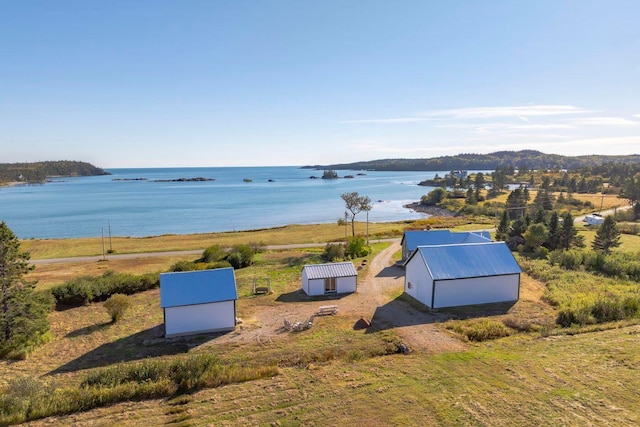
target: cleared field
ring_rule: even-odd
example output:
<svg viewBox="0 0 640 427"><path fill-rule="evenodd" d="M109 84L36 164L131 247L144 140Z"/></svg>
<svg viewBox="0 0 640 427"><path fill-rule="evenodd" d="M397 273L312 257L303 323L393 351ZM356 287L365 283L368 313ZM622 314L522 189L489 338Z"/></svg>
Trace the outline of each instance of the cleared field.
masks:
<svg viewBox="0 0 640 427"><path fill-rule="evenodd" d="M640 326L589 334L546 338L519 337L503 339L475 346L462 353L396 355L375 358L357 362L339 361L280 369L280 374L274 378L204 390L183 397L119 404L111 407L33 423L38 426L56 423L67 425L126 425L180 423L184 425L321 425L332 424L364 426L410 425L441 426L460 425L522 426L535 425L609 425L634 426L640 422L640 401L636 386L640 381L640 353L637 349Z"/></svg>
<svg viewBox="0 0 640 427"><path fill-rule="evenodd" d="M301 265L317 261L322 247L261 252L252 267L237 271L239 296L237 312L242 321L235 332L221 336L203 335L183 340L161 340L162 312L159 307L159 290L152 290L131 296L132 306L120 323L112 324L101 302L50 314L52 341L35 351L26 361L0 362L0 387L20 378L35 378L47 387L74 390L88 374L109 366L126 366L144 360L174 360L186 354L215 354L225 365L243 367L276 366L278 374L274 377L141 401L122 403L64 416L35 421L31 425L156 425L168 423L179 425L306 425L347 424L372 426L393 425L637 425L640 421L640 399L635 385L640 383L640 327L632 322L612 323L585 330L572 329L569 334L542 328L553 322L557 311L545 300L546 285L526 275L522 275L520 301L511 307L481 307L451 310L440 314L458 319L427 325L453 337L451 324L468 324L484 319L516 325L534 325L530 332L512 331L509 337L478 343L469 342L460 337L460 351L425 351L418 348L408 354L396 354L399 344L408 343L405 328L393 328L384 323L368 328L355 327L366 312L360 309L361 299L352 304L349 296L339 299L336 304L354 309L318 319L310 330L290 334L279 328L283 319L296 320L309 315L322 300L302 298L298 292ZM79 274L102 274L106 268L123 272L140 273L162 271L181 258L163 257L93 263L69 263L40 266L28 278L38 278L42 289ZM406 305L407 317L416 317L402 296L401 281L376 296L385 305ZM357 261L360 283L367 276L374 256L384 250L387 244L376 244L372 256ZM253 296L250 289L254 279L270 278L273 291L271 295ZM639 236L625 236L625 250L640 244ZM584 285L597 286L597 276L591 276ZM484 228L471 223L463 228ZM588 242L593 231L584 230ZM398 252L390 260L398 260Z"/></svg>

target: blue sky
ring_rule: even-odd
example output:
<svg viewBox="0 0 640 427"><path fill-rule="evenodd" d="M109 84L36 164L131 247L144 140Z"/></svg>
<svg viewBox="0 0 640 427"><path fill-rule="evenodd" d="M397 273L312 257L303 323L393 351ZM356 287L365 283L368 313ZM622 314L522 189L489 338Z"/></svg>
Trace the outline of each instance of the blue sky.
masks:
<svg viewBox="0 0 640 427"><path fill-rule="evenodd" d="M640 153L640 1L574 1L241 1L64 1L0 0L0 162L70 159L88 161L102 167L306 165L390 158L417 158L508 150L532 149L567 155Z"/></svg>

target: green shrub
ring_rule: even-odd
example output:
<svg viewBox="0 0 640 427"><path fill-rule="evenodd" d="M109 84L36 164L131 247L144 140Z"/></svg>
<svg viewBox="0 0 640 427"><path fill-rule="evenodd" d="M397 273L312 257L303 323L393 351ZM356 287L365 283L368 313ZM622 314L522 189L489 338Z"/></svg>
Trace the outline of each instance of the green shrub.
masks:
<svg viewBox="0 0 640 427"><path fill-rule="evenodd" d="M601 323L621 320L625 318L625 311L622 302L618 298L612 297L607 298L603 298L596 301L591 308L591 313L597 323Z"/></svg>
<svg viewBox="0 0 640 427"><path fill-rule="evenodd" d="M577 325L581 326L592 323L594 322L591 316L591 311L590 307L580 306L582 307L570 308L565 308L559 311L556 320L557 324L563 327L569 327L573 325Z"/></svg>
<svg viewBox="0 0 640 427"><path fill-rule="evenodd" d="M200 261L207 263L211 263L220 261L224 259L227 254L225 249L220 245L214 245L209 247L204 250Z"/></svg>
<svg viewBox="0 0 640 427"><path fill-rule="evenodd" d="M213 263L209 264L205 267L208 269L214 269L223 268L227 268L232 266L227 260L223 260Z"/></svg>
<svg viewBox="0 0 640 427"><path fill-rule="evenodd" d="M495 320L485 319L478 319L480 320L475 320L456 323L453 327L454 331L464 336L471 341L484 341L504 337L510 334L509 329L501 322Z"/></svg>
<svg viewBox="0 0 640 427"><path fill-rule="evenodd" d="M57 304L76 306L98 301L104 301L112 295L118 293L128 295L159 287L159 275L155 273L140 275L134 275L122 273L116 273L112 271L107 271L101 276L83 276L72 279L60 285L53 288L51 292Z"/></svg>
<svg viewBox="0 0 640 427"><path fill-rule="evenodd" d="M105 302L104 306L110 316L113 323L114 323L120 320L124 314L125 311L129 308L130 304L129 298L125 295L121 294L114 294Z"/></svg>
<svg viewBox="0 0 640 427"><path fill-rule="evenodd" d="M349 239L348 244L345 251L345 255L351 258L357 258L366 256L371 253L371 249L368 245L367 247L365 238L357 236L354 236Z"/></svg>
<svg viewBox="0 0 640 427"><path fill-rule="evenodd" d="M327 243L321 257L324 261L331 262L339 261L345 258L345 248L343 244L337 243Z"/></svg>
<svg viewBox="0 0 640 427"><path fill-rule="evenodd" d="M250 246L245 244L240 244L242 245L237 245L232 248L226 259L235 269L240 269L249 266L253 264L253 258L255 254L254 250Z"/></svg>
<svg viewBox="0 0 640 427"><path fill-rule="evenodd" d="M197 270L197 268L196 263L191 261L182 260L175 263L170 267L169 271L171 272L175 272L192 271Z"/></svg>

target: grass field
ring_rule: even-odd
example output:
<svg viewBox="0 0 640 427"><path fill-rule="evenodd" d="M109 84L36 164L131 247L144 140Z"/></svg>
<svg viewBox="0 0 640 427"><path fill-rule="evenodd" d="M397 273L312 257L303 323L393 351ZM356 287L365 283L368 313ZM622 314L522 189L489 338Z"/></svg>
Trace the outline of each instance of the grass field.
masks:
<svg viewBox="0 0 640 427"><path fill-rule="evenodd" d="M232 246L238 244L255 244L274 245L319 243L344 240L345 235L351 235L350 225L324 224L314 224L312 225L290 225L282 227L250 231L227 232L204 234L180 235L166 235L137 238L125 237L113 237L110 244L108 237L105 241L105 250L113 249L114 253L138 253L189 250L200 250L212 245ZM84 238L82 239L30 239L21 242L21 249L30 253L32 259L46 259L64 257L102 255L102 238ZM442 227L483 228L492 226L491 221L479 222L463 218L433 218L424 220L368 224L370 239L401 237L406 228L423 228L427 225ZM365 235L366 223L356 222L356 234Z"/></svg>
<svg viewBox="0 0 640 427"><path fill-rule="evenodd" d="M53 340L22 361L0 362L0 387L21 378L33 378L56 390L76 390L86 375L109 366L127 366L143 360L172 361L186 354L215 354L226 366L249 368L256 366L276 367L277 376L132 402L119 403L69 415L34 421L32 425L275 425L352 425L359 426L409 425L637 425L640 421L640 398L636 390L640 380L640 327L632 322L618 322L593 328L573 329L570 336L563 331L541 328L554 320L557 311L546 300L550 287L528 276L522 275L520 301L507 312L491 313L482 308L450 311L460 318L440 324L443 331L482 319L503 323L537 325L528 332L512 331L509 337L478 343L465 342L465 350L453 353L415 352L395 355L399 337L395 329L354 329L355 317L345 314L322 318L307 332L267 337L249 333L258 329L259 314L270 309L284 316L299 285L301 265L317 261L322 247L258 253L254 266L236 272L239 295L237 310L243 321L235 334L251 338L220 344L206 335L184 340L167 341L160 339L162 321L158 289L132 295L132 306L120 323L112 324L101 302L50 314ZM325 225L236 233L189 236L163 236L145 239L122 239L122 251L140 252L203 248L214 243L227 245L255 242L270 244L321 242L344 237L344 227ZM30 276L42 290L78 274L101 274L108 269L138 274L165 270L178 260L191 257L160 257L116 261L41 265ZM69 241L27 241L23 246L41 257L61 256ZM381 237L399 237L404 227L421 228L425 223L395 223L374 230ZM270 278L273 295L253 296L250 289L254 279ZM623 251L640 247L640 236L623 236ZM75 243L75 255L90 255L94 241ZM581 286L598 287L598 276L586 275ZM594 232L586 227L580 231L589 243ZM460 223L458 227L478 229L487 225ZM387 246L383 243L374 245L373 257ZM392 298L401 294L401 289L389 289ZM360 279L367 273L366 266L359 271Z"/></svg>

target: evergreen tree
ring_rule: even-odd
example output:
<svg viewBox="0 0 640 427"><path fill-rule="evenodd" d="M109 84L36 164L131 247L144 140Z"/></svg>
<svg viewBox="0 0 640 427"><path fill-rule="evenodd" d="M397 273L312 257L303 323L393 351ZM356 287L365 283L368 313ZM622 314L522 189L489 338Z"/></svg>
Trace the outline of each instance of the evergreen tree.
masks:
<svg viewBox="0 0 640 427"><path fill-rule="evenodd" d="M562 227L561 228L558 249L569 249L573 246L584 247L583 236L578 236L571 213L567 212L563 219Z"/></svg>
<svg viewBox="0 0 640 427"><path fill-rule="evenodd" d="M510 222L508 212L506 208L503 212L501 219L496 231L496 240L502 241L506 241L509 236L510 228Z"/></svg>
<svg viewBox="0 0 640 427"><path fill-rule="evenodd" d="M553 211L549 224L549 237L546 243L546 247L550 250L554 250L560 248L561 235L561 231L559 221L559 216L557 211Z"/></svg>
<svg viewBox="0 0 640 427"><path fill-rule="evenodd" d="M538 207L536 211L533 219L533 223L538 223L547 225L546 224L546 215L544 210L542 207Z"/></svg>
<svg viewBox="0 0 640 427"><path fill-rule="evenodd" d="M477 199L474 191L471 187L467 189L466 196L466 203L470 205L476 205L477 203Z"/></svg>
<svg viewBox="0 0 640 427"><path fill-rule="evenodd" d="M612 216L607 216L599 227L591 247L596 251L607 254L611 252L611 249L620 245L620 232L615 221Z"/></svg>
<svg viewBox="0 0 640 427"><path fill-rule="evenodd" d="M23 276L35 267L28 264L29 254L20 250L19 240L3 220L0 224L0 356L24 357L29 348L42 341L49 329L47 315L51 306L51 299L44 294L34 292L35 283L26 281Z"/></svg>
<svg viewBox="0 0 640 427"><path fill-rule="evenodd" d="M526 201L524 197L523 190L522 188L517 188L512 191L508 196L506 202L508 212L511 219L515 219L519 218L523 216L526 208Z"/></svg>

